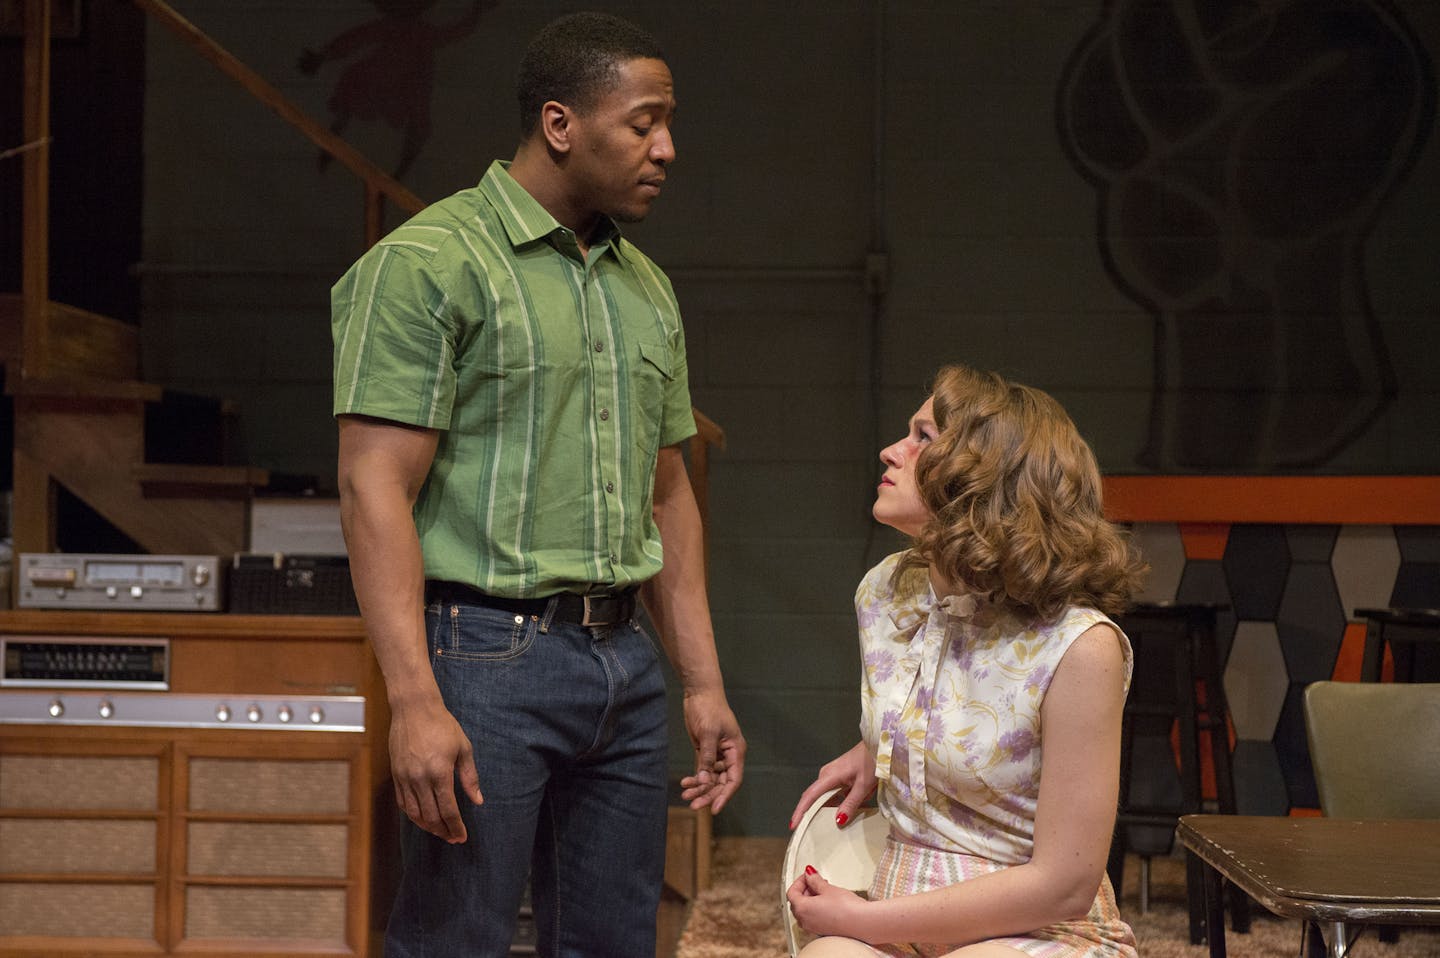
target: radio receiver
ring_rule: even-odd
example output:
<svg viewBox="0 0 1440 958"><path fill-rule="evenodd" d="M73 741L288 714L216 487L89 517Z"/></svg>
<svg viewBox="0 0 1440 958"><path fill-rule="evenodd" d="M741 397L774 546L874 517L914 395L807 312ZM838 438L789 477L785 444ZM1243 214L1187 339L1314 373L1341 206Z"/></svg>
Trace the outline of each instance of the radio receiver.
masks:
<svg viewBox="0 0 1440 958"><path fill-rule="evenodd" d="M159 611L221 611L222 607L218 556L177 555L132 555L49 553L24 553L20 554L18 608Z"/></svg>

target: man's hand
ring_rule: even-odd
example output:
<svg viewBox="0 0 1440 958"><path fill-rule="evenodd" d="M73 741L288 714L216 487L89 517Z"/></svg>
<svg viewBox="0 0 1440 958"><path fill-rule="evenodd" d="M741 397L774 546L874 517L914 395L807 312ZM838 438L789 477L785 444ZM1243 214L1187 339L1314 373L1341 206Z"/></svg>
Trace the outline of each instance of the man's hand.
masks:
<svg viewBox="0 0 1440 958"><path fill-rule="evenodd" d="M682 797L694 810L707 806L714 812L719 812L739 786L743 776L746 743L737 721L722 692L708 693L686 693L684 700L684 714L688 732L696 753L696 773L681 779Z"/></svg>
<svg viewBox="0 0 1440 958"><path fill-rule="evenodd" d="M684 691L684 718L697 760L695 774L681 779L682 796L695 810L707 806L718 813L742 782L746 743L724 693L705 588L703 530L679 445L661 448L656 463L653 511L664 549L664 563L659 573L640 587L642 599Z"/></svg>
<svg viewBox="0 0 1440 958"><path fill-rule="evenodd" d="M467 840L467 832L457 804L455 781L458 774L461 789L475 805L483 804L483 798L469 740L457 722L437 699L432 703L395 709L392 715L389 740L393 779L397 803L417 826L453 845Z"/></svg>

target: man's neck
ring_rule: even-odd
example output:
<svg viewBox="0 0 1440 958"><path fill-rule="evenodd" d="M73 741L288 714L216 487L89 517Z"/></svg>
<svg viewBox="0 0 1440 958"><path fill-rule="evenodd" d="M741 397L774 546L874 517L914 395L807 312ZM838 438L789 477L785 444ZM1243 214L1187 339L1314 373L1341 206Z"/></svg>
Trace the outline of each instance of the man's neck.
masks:
<svg viewBox="0 0 1440 958"><path fill-rule="evenodd" d="M594 235L603 218L593 210L579 208L565 188L563 178L553 159L543 145L537 146L532 142L525 142L517 151L509 169L511 177L561 224L572 231L582 252L587 254Z"/></svg>

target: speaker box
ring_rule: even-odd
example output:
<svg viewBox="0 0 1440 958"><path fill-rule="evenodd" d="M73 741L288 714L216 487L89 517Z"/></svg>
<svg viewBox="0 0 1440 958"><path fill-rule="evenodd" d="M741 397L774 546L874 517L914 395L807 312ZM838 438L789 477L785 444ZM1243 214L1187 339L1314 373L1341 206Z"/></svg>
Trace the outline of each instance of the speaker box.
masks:
<svg viewBox="0 0 1440 958"><path fill-rule="evenodd" d="M357 894L354 821L357 749L342 740L340 749L323 735L191 732L180 730L159 741L97 742L72 742L0 737L0 954L22 953L31 940L44 946L36 954L63 954L66 945L167 953L182 948L248 954L355 954L349 920Z"/></svg>

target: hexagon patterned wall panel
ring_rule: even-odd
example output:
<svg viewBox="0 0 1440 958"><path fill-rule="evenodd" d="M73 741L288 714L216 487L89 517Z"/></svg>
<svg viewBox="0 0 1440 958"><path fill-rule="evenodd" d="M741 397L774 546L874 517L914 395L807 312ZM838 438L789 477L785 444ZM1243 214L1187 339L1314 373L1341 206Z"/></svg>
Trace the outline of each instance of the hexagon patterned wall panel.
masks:
<svg viewBox="0 0 1440 958"><path fill-rule="evenodd" d="M1133 538L1154 569L1143 601L1217 604L1226 607L1218 616L1216 640L1236 743L1232 759L1238 809L1245 814L1279 814L1317 806L1301 707L1304 686L1321 678L1358 679L1352 658L1340 659L1343 639L1356 609L1386 606L1440 608L1440 527L1245 524L1195 527L1164 522L1132 525ZM1440 649L1435 655L1417 658L1416 681L1440 681ZM1173 775L1173 769L1155 769L1161 779Z"/></svg>
<svg viewBox="0 0 1440 958"><path fill-rule="evenodd" d="M1289 569L1291 556L1283 527L1271 525L1233 526L1226 548L1223 562L1227 581L1234 601L1234 612L1238 618L1252 620L1272 620L1276 617Z"/></svg>
<svg viewBox="0 0 1440 958"><path fill-rule="evenodd" d="M1286 578L1276 618L1276 624L1290 679L1307 683L1327 679L1332 676L1347 620L1342 610L1327 555L1324 562L1297 562L1292 565Z"/></svg>
<svg viewBox="0 0 1440 958"><path fill-rule="evenodd" d="M1331 566L1339 593L1342 610L1347 617L1354 615L1358 608L1382 608L1388 605L1400 564L1400 554L1393 531L1390 526L1348 526L1341 529L1331 556Z"/></svg>
<svg viewBox="0 0 1440 958"><path fill-rule="evenodd" d="M1223 672L1225 691L1237 739L1271 740L1278 720L1289 684L1286 663L1274 623L1246 621L1238 624L1230 655Z"/></svg>
<svg viewBox="0 0 1440 958"><path fill-rule="evenodd" d="M1140 602L1163 603L1175 600L1177 591L1186 563L1184 547L1178 527L1175 523L1147 523L1138 525L1133 531L1132 541L1150 567L1143 591L1137 598Z"/></svg>

